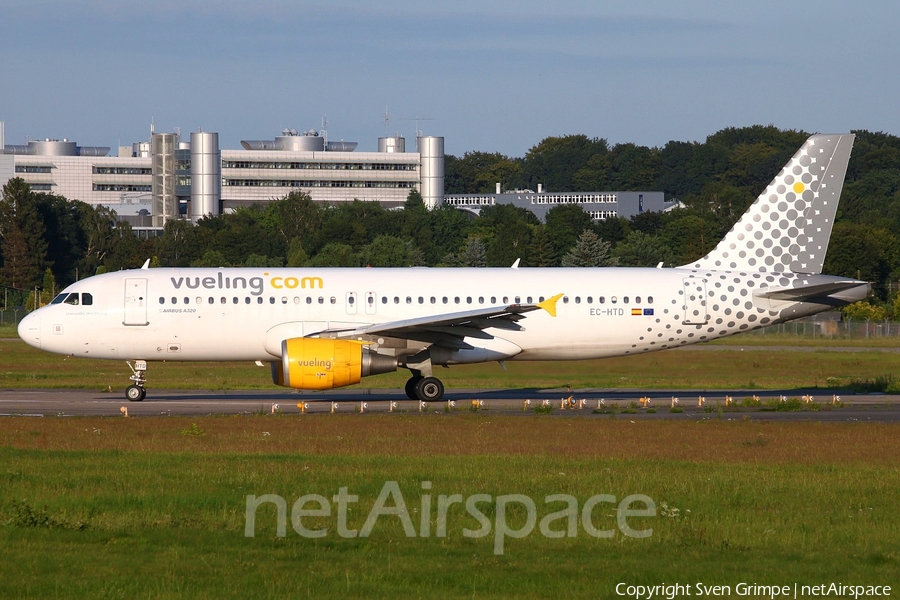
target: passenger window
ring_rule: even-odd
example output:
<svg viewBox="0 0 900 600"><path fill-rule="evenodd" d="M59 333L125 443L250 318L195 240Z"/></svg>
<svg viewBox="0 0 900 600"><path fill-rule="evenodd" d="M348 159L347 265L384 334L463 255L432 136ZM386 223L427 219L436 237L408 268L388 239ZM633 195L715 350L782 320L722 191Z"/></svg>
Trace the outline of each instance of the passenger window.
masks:
<svg viewBox="0 0 900 600"><path fill-rule="evenodd" d="M472 297L467 297L466 300L467 304L471 304L472 302Z"/></svg>
<svg viewBox="0 0 900 600"><path fill-rule="evenodd" d="M208 300L209 304L214 304L215 302L214 298L213 297L209 297Z"/></svg>
<svg viewBox="0 0 900 600"><path fill-rule="evenodd" d="M275 304L275 299L274 297L270 297L269 299L269 303L271 304Z"/></svg>
<svg viewBox="0 0 900 600"><path fill-rule="evenodd" d="M490 300L491 304L496 304L496 297L491 297Z"/></svg>
<svg viewBox="0 0 900 600"><path fill-rule="evenodd" d="M458 297L454 297L454 303L459 304L460 302L460 298Z"/></svg>
<svg viewBox="0 0 900 600"><path fill-rule="evenodd" d="M605 297L601 296L599 297L598 298L598 303L600 304L604 304L605 302Z"/></svg>
<svg viewBox="0 0 900 600"><path fill-rule="evenodd" d="M420 304L424 304L424 298L422 297L418 297L418 303Z"/></svg>
<svg viewBox="0 0 900 600"><path fill-rule="evenodd" d="M232 299L233 304L237 305L239 301L238 297L233 297L233 301Z"/></svg>
<svg viewBox="0 0 900 600"><path fill-rule="evenodd" d="M300 297L296 296L293 299L293 301L295 305L299 305L300 303Z"/></svg>
<svg viewBox="0 0 900 600"><path fill-rule="evenodd" d="M262 297L257 297L257 304L261 304L260 305L264 303L264 301Z"/></svg>
<svg viewBox="0 0 900 600"><path fill-rule="evenodd" d="M586 303L588 304L592 304L593 300L591 296L587 296L589 297L586 297Z"/></svg>
<svg viewBox="0 0 900 600"><path fill-rule="evenodd" d="M198 305L202 304L202 297L196 297L195 301Z"/></svg>
<svg viewBox="0 0 900 600"><path fill-rule="evenodd" d="M616 304L617 302L617 297L613 296L610 300L612 304Z"/></svg>
<svg viewBox="0 0 900 600"><path fill-rule="evenodd" d="M532 298L533 297L529 296L526 298L526 302L529 304L533 303L532 302Z"/></svg>
<svg viewBox="0 0 900 600"><path fill-rule="evenodd" d="M508 297L504 296L503 298L502 296L502 303L504 304L508 304Z"/></svg>
<svg viewBox="0 0 900 600"><path fill-rule="evenodd" d="M283 305L287 304L288 301L287 297L282 297L281 301Z"/></svg>
<svg viewBox="0 0 900 600"><path fill-rule="evenodd" d="M563 302L567 304L569 302L569 298L568 296L564 296L563 298Z"/></svg>
<svg viewBox="0 0 900 600"><path fill-rule="evenodd" d="M478 303L480 304L484 304L484 297L479 297L478 299Z"/></svg>
<svg viewBox="0 0 900 600"><path fill-rule="evenodd" d="M349 296L348 298L348 302L350 305L354 305L355 303L355 297L353 296Z"/></svg>
<svg viewBox="0 0 900 600"><path fill-rule="evenodd" d="M165 299L164 297L160 297L159 300L159 304L165 304Z"/></svg>
<svg viewBox="0 0 900 600"><path fill-rule="evenodd" d="M220 303L222 304L226 304L227 302L226 298L225 297L221 297Z"/></svg>
<svg viewBox="0 0 900 600"><path fill-rule="evenodd" d="M575 297L575 302L576 304L580 304L581 302L581 298L578 296Z"/></svg>
<svg viewBox="0 0 900 600"><path fill-rule="evenodd" d="M652 296L648 296L647 301L648 304L653 304L653 298Z"/></svg>
<svg viewBox="0 0 900 600"><path fill-rule="evenodd" d="M330 300L330 304L335 305L336 303L336 297L331 297ZM374 298L370 298L370 304L373 303L374 303Z"/></svg>
<svg viewBox="0 0 900 600"><path fill-rule="evenodd" d="M539 296L539 300L537 301L541 302L544 302L545 298L543 296Z"/></svg>
<svg viewBox="0 0 900 600"><path fill-rule="evenodd" d="M395 305L396 304L399 304L400 300L399 297L394 297L393 301Z"/></svg>
<svg viewBox="0 0 900 600"><path fill-rule="evenodd" d="M318 303L321 304L319 305L324 304L324 297L318 297Z"/></svg>
<svg viewBox="0 0 900 600"><path fill-rule="evenodd" d="M435 304L436 302L436 298L434 297L430 297L430 302L431 304Z"/></svg>
<svg viewBox="0 0 900 600"><path fill-rule="evenodd" d="M82 296L82 304L85 305L92 305L92 294L88 293L83 293Z"/></svg>
<svg viewBox="0 0 900 600"><path fill-rule="evenodd" d="M312 304L312 298L310 297L306 297L306 303L308 304Z"/></svg>
<svg viewBox="0 0 900 600"><path fill-rule="evenodd" d="M447 304L448 302L448 297L443 297L442 300L443 304Z"/></svg>
<svg viewBox="0 0 900 600"><path fill-rule="evenodd" d="M642 297L638 296L636 297L635 298L635 303L640 304L641 302L641 298Z"/></svg>
<svg viewBox="0 0 900 600"><path fill-rule="evenodd" d="M515 303L518 304L522 301L521 300L519 296L516 296L515 299Z"/></svg>
<svg viewBox="0 0 900 600"><path fill-rule="evenodd" d="M185 297L184 300L184 304L188 305L190 301L189 297Z"/></svg>
<svg viewBox="0 0 900 600"><path fill-rule="evenodd" d="M251 301L250 297L245 297L245 304L249 304L248 305L252 302Z"/></svg>
<svg viewBox="0 0 900 600"><path fill-rule="evenodd" d="M411 304L412 302L412 298L410 297L406 297L406 302L407 304Z"/></svg>
<svg viewBox="0 0 900 600"><path fill-rule="evenodd" d="M173 304L177 304L177 299L176 297L172 297L171 299L171 303Z"/></svg>
<svg viewBox="0 0 900 600"><path fill-rule="evenodd" d="M374 304L375 300L374 296L367 296L367 302L370 306ZM332 304L334 304L334 297L332 297Z"/></svg>
<svg viewBox="0 0 900 600"><path fill-rule="evenodd" d="M629 297L627 296L625 297L623 297L623 303L628 304L629 302Z"/></svg>

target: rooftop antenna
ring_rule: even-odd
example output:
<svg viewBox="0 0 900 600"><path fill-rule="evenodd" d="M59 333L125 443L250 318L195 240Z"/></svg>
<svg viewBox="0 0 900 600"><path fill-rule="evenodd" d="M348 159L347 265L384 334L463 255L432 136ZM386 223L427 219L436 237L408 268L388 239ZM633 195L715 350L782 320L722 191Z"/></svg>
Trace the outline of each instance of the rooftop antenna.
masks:
<svg viewBox="0 0 900 600"><path fill-rule="evenodd" d="M385 111L382 115L385 131L385 137L389 136L388 135L389 126L390 122L390 118L387 105L386 104Z"/></svg>
<svg viewBox="0 0 900 600"><path fill-rule="evenodd" d="M410 120L415 121L415 134L417 138L422 136L424 132L419 129L419 121L436 120L436 118L428 117L421 117L417 116L412 118L404 118L399 120L405 120L409 121Z"/></svg>
<svg viewBox="0 0 900 600"><path fill-rule="evenodd" d="M328 121L327 120L327 115L323 115L322 120L322 131L324 139L324 143L327 148L328 141L327 128Z"/></svg>
<svg viewBox="0 0 900 600"><path fill-rule="evenodd" d="M154 133L155 133L154 121L152 115L151 117L150 128L150 129L151 138Z"/></svg>

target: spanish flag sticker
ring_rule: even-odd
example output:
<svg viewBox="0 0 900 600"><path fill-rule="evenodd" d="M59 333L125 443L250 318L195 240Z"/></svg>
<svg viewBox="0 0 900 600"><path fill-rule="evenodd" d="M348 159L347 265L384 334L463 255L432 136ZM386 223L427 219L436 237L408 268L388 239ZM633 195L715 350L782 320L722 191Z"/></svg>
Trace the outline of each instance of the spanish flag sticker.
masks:
<svg viewBox="0 0 900 600"><path fill-rule="evenodd" d="M641 308L635 308L631 309L631 314L634 316L640 316L644 313L643 312Z"/></svg>

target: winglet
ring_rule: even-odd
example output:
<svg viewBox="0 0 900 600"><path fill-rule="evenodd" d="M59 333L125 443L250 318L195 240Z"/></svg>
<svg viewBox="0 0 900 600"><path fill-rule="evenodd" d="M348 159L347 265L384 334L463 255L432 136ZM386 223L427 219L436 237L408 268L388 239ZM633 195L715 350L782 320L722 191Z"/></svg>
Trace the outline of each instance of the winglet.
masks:
<svg viewBox="0 0 900 600"><path fill-rule="evenodd" d="M151 261L152 260L148 258L145 262L141 268L141 270L147 270L149 267Z"/></svg>
<svg viewBox="0 0 900 600"><path fill-rule="evenodd" d="M520 261L520 258L517 258L510 268L514 269L518 269Z"/></svg>
<svg viewBox="0 0 900 600"><path fill-rule="evenodd" d="M557 295L538 303L537 306L543 309L549 313L552 317L556 317L557 313L556 308L557 302L565 295L561 293Z"/></svg>

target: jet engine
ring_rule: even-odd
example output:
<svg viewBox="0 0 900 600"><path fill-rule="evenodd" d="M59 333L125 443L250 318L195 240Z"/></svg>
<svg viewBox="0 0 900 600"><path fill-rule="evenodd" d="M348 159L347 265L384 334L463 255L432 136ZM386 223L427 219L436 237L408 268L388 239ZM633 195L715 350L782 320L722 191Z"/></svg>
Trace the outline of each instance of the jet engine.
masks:
<svg viewBox="0 0 900 600"><path fill-rule="evenodd" d="M292 338L282 341L281 362L273 361L271 365L273 382L279 385L296 389L315 390L331 389L356 384L363 377L397 370L397 358L368 350L362 342L343 340L316 338Z"/></svg>

